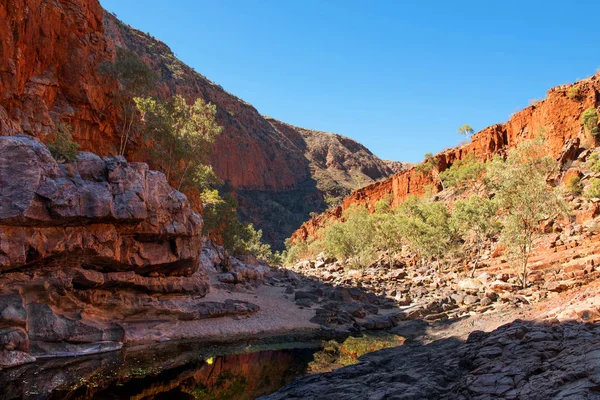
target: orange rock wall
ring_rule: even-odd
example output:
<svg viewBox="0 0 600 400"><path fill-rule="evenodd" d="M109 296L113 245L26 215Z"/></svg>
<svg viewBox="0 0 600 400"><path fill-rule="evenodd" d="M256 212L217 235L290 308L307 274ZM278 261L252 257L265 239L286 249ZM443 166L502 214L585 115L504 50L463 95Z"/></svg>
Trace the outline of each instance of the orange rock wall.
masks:
<svg viewBox="0 0 600 400"><path fill-rule="evenodd" d="M485 160L541 133L546 137L545 145L549 154L555 157L559 155L566 141L570 139L579 138L584 146L590 141L584 132L581 122L581 115L586 108L599 106L600 102L600 74L577 83L580 88L580 96L576 99L570 99L566 94L571 85L558 86L549 91L546 99L524 109L513 115L508 122L491 126L475 134L470 143L441 152L435 156L442 171L469 154L474 154L479 160ZM301 226L292 236L292 240L304 240L313 236L331 220L340 219L343 210L353 205L365 205L372 211L378 200L391 199L392 206L398 206L410 195L422 195L428 185L435 184L431 177L419 174L414 167L408 170L400 172L386 180L372 184L357 190L344 200L342 206L315 217Z"/></svg>
<svg viewBox="0 0 600 400"><path fill-rule="evenodd" d="M46 140L48 134L53 132L55 123L62 120L73 126L75 139L80 145L80 150L91 151L101 155L115 155L119 144L119 122L121 110L111 102L118 83L98 74L98 63L115 58L115 46L125 46L139 54L158 74L157 95L166 96L181 94L191 101L200 97L217 105L217 120L225 129L216 142L212 163L217 175L237 189L283 190L294 188L296 184L310 177L308 163L303 154L291 141L278 131L249 104L227 92L175 58L166 45L122 23L104 11L97 0L5 0L0 3L0 135L12 135L24 133ZM130 160L144 160L144 155L139 151L148 145L138 135L126 155Z"/></svg>

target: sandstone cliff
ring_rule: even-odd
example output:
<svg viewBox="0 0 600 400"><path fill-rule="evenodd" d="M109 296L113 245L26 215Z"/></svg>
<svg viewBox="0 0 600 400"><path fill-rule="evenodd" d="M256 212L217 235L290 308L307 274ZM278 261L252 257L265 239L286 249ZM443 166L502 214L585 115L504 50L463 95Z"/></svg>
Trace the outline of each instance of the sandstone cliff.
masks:
<svg viewBox="0 0 600 400"><path fill-rule="evenodd" d="M600 75L596 75L572 85L563 85L550 89L545 99L514 114L508 122L487 127L473 136L471 142L442 152L434 156L439 165L440 172L451 166L454 162L472 154L480 160L485 160L510 148L525 140L533 138L540 134L546 137L545 145L548 153L555 157L561 157L561 152L568 141L578 141L585 147L593 144L593 140L585 134L581 121L582 112L590 107L598 107L600 103ZM384 199L390 199L393 206L397 206L409 196L423 194L429 185L436 187L440 184L430 176L421 174L414 167L398 173L386 180L374 183L355 191L343 201L341 206L317 216L304 224L293 235L293 240L303 240L313 235L331 219L339 218L343 210L354 204L363 204L372 209L377 201ZM576 97L568 96L568 90L575 85L579 88L579 93Z"/></svg>
<svg viewBox="0 0 600 400"><path fill-rule="evenodd" d="M181 94L190 100L200 97L217 105L217 120L225 129L216 142L212 162L215 171L240 197L242 215L269 234L265 238L280 243L307 219L310 212L323 211L323 193L344 193L378 179L391 175L392 171L358 144L336 136L345 159L330 165L320 165L311 148L312 142L329 141L334 136L303 130L305 135L294 133L289 137L287 130L302 130L263 117L254 107L226 91L177 59L165 44L124 24L102 9L97 0L8 0L0 4L0 135L28 134L45 140L56 122L64 121L73 126L75 139L80 145L81 150L94 152L102 156L116 154L119 143L119 119L122 112L113 100L119 84L98 73L99 64L115 59L116 47L125 47L137 53L157 74L156 94L162 96ZM130 160L144 161L142 149L148 145L139 135L134 135L126 154ZM265 220L267 216L284 213L286 224ZM322 171L326 185L318 179ZM358 157L346 155L357 151Z"/></svg>

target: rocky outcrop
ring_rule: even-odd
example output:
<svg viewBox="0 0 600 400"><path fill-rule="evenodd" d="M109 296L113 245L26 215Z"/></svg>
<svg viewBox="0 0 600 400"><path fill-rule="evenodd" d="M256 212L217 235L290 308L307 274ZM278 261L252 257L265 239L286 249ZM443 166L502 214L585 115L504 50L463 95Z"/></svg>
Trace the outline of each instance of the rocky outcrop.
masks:
<svg viewBox="0 0 600 400"><path fill-rule="evenodd" d="M12 137L0 137L0 236L2 245L0 249L0 271L16 270L29 266L56 263L94 266L105 271L134 271L139 274L169 271L173 274L189 276L196 272L200 255L201 218L190 207L186 197L169 186L163 173L149 170L147 165L142 163L129 163L123 158L115 157L102 159L91 153L79 153L77 161L71 164L58 165L45 146L31 137L16 136Z"/></svg>
<svg viewBox="0 0 600 400"><path fill-rule="evenodd" d="M597 398L599 376L598 370L600 327L596 324L581 324L572 322L559 324L554 320L538 324L519 320L488 333L474 331L465 343L455 338L438 340L431 343L408 342L402 346L367 354L360 358L360 364L339 369L327 374L314 374L299 379L275 394L260 398L270 400L296 398L309 399L337 398L452 399L565 399L569 398L586 399Z"/></svg>
<svg viewBox="0 0 600 400"><path fill-rule="evenodd" d="M127 340L125 324L153 320L189 321L231 315L244 315L256 312L259 307L243 301L201 301L208 291L206 256L202 257L201 218L191 208L186 196L170 187L163 173L149 170L147 164L127 162L123 157L100 157L92 153L80 153L73 163L58 164L44 145L30 136L3 136L0 142L0 368L31 362L37 357L80 355L116 350ZM250 279L248 272L240 277Z"/></svg>
<svg viewBox="0 0 600 400"><path fill-rule="evenodd" d="M588 147L593 144L593 139L585 135L581 122L581 115L586 108L599 106L600 102L600 74L574 84L579 87L579 94L576 98L569 97L567 92L573 85L558 86L548 91L547 98L513 115L507 123L494 125L484 129L473 136L471 142L458 146L435 155L439 171L445 170L455 162L471 154L481 160L486 160L540 134L546 137L545 146L548 154L559 159L564 163L569 156L571 161L576 154L570 154L565 147L570 148L574 146ZM313 236L332 219L338 219L344 209L356 204L366 205L371 210L380 199L390 199L394 207L398 205L411 195L423 195L428 186L438 187L440 183L431 176L419 173L415 167L400 172L384 181L377 182L357 190L347 197L340 208L328 211L303 224L293 235L293 240L305 240L308 236Z"/></svg>

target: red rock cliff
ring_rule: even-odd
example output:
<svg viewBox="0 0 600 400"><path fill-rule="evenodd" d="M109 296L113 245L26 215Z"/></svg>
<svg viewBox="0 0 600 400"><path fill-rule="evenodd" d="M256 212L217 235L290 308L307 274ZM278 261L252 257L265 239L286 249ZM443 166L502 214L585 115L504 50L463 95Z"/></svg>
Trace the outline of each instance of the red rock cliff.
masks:
<svg viewBox="0 0 600 400"><path fill-rule="evenodd" d="M483 160L514 146L523 141L534 137L541 133L545 135L548 154L557 157L568 140L579 138L583 144L590 141L584 132L581 122L581 115L586 108L599 106L600 102L600 74L577 83L580 89L580 95L573 99L569 98L567 91L573 85L562 85L549 90L547 98L534 105L528 107L513 115L508 122L491 126L475 134L470 143L455 147L435 155L439 165L439 170L443 171L455 162L471 154ZM342 206L319 215L302 225L292 236L292 240L303 240L312 236L330 220L340 218L342 211L355 204L362 204L372 209L377 201L384 199L391 199L392 205L396 207L410 195L420 195L424 193L427 186L434 183L430 177L419 174L414 167L408 170L402 171L384 181L378 182L357 190L344 200Z"/></svg>

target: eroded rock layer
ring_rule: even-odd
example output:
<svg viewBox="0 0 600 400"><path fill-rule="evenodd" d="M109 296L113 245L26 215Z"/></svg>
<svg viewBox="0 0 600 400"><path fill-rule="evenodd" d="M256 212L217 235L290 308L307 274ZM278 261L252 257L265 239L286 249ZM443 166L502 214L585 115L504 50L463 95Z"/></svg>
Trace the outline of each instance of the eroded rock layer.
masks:
<svg viewBox="0 0 600 400"><path fill-rule="evenodd" d="M37 357L78 355L116 350L127 340L124 324L166 320L175 322L253 313L259 307L243 301L202 301L209 288L205 270L214 264L202 250L201 229L203 220L191 208L186 196L170 187L163 173L151 171L145 163L130 163L121 157L100 157L92 153L80 153L73 163L58 164L44 145L30 136L3 136L0 142L0 368L31 362Z"/></svg>

